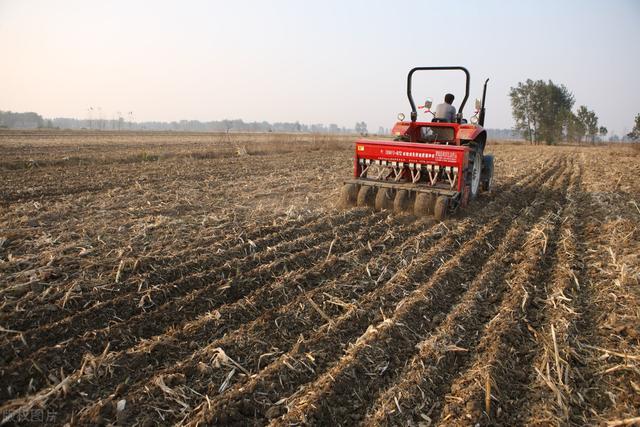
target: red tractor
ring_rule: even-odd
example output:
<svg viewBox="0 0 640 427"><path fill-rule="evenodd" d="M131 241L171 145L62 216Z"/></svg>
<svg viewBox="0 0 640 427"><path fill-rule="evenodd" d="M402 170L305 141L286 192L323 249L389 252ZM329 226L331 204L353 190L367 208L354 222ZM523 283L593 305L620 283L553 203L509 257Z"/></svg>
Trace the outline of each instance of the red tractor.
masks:
<svg viewBox="0 0 640 427"><path fill-rule="evenodd" d="M411 121L404 121L404 114L397 115L399 120L393 127L394 140L358 139L355 145L354 178L344 182L340 201L344 207L361 206L371 206L378 210L389 209L400 211L412 210L416 216L434 215L437 220L442 220L451 212L464 207L482 191L488 191L491 186L493 170L493 156L484 154L487 135L483 127L485 115L485 101L488 78L484 84L482 101L476 99L476 111L468 123L463 117L463 110L469 94L470 74L466 68L458 66L442 67L417 67L410 70L407 80L407 93L411 109ZM412 94L412 76L417 71L431 71L436 70L458 70L464 72L466 78L465 95L453 121L440 120L430 111L432 103L429 98L422 107L434 117L429 121L417 121L418 115Z"/></svg>

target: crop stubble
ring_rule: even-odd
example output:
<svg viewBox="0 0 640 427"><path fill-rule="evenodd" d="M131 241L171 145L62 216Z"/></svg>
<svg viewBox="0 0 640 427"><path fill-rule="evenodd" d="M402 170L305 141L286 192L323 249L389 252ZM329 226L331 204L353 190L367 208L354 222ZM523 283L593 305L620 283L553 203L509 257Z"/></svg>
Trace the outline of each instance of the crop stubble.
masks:
<svg viewBox="0 0 640 427"><path fill-rule="evenodd" d="M287 148L246 135L230 142L207 137L128 135L87 135L85 144L74 134L0 134L4 151L0 247L1 414L17 418L37 406L56 412L56 423L227 424L417 425L423 423L500 425L564 423L579 425L633 418L640 403L640 368L638 314L640 189L639 152L620 147L534 147L511 144L490 144L497 159L495 190L443 223L357 209L345 212L333 208L340 179L350 174L350 149L339 141L315 140ZM235 151L238 146L251 146L253 138L260 149Z"/></svg>

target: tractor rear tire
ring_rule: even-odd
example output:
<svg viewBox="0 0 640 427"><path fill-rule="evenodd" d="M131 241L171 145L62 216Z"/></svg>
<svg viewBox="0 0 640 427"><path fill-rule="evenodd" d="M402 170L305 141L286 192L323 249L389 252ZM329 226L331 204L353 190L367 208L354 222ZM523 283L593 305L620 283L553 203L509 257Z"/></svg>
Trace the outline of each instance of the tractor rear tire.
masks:
<svg viewBox="0 0 640 427"><path fill-rule="evenodd" d="M492 187L494 166L494 155L485 155L483 158L483 167L481 181L481 190L484 192L490 192Z"/></svg>
<svg viewBox="0 0 640 427"><path fill-rule="evenodd" d="M421 217L422 216L429 216L434 213L434 209L436 197L435 194L421 193L417 193L414 206L414 215Z"/></svg>
<svg viewBox="0 0 640 427"><path fill-rule="evenodd" d="M394 203L394 193L393 189L387 188L379 188L375 200L375 210L378 211L393 209Z"/></svg>
<svg viewBox="0 0 640 427"><path fill-rule="evenodd" d="M375 203L375 188L371 186L364 185L360 187L357 198L357 207L373 207Z"/></svg>
<svg viewBox="0 0 640 427"><path fill-rule="evenodd" d="M340 201L340 206L344 208L348 208L355 207L357 203L358 191L358 186L355 184L346 184L342 187Z"/></svg>
<svg viewBox="0 0 640 427"><path fill-rule="evenodd" d="M469 164L470 170L469 176L470 192L470 200L476 199L479 193L481 184L482 169L483 163L483 157L481 149L479 147L475 147L475 150L471 152Z"/></svg>
<svg viewBox="0 0 640 427"><path fill-rule="evenodd" d="M435 219L439 221L443 221L447 216L449 204L449 198L445 196L438 196L435 203L434 214Z"/></svg>
<svg viewBox="0 0 640 427"><path fill-rule="evenodd" d="M395 213L401 213L410 210L410 195L409 191L405 190L397 190L393 204L393 208Z"/></svg>

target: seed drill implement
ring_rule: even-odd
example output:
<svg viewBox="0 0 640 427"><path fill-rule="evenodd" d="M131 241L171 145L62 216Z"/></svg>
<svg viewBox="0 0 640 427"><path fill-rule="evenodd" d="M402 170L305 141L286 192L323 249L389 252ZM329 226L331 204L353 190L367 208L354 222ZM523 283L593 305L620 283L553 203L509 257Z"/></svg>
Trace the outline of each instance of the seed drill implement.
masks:
<svg viewBox="0 0 640 427"><path fill-rule="evenodd" d="M486 91L488 79L484 83L482 99L475 102L475 113L468 122L463 117L463 111L469 95L470 75L466 68L458 66L441 67L417 67L410 70L407 79L407 94L411 108L410 121L405 121L402 113L398 115L398 119L393 128L394 140L380 140L361 138L355 144L354 177L344 182L340 202L344 207L371 206L378 210L411 211L417 216L434 216L438 220L443 220L448 214L465 207L483 191L490 191L493 172L493 156L484 154L487 134L484 128ZM431 111L432 102L429 98L421 108L425 109L426 121L418 121L418 114L412 93L412 78L417 71L463 71L466 80L464 97L453 120L438 119Z"/></svg>

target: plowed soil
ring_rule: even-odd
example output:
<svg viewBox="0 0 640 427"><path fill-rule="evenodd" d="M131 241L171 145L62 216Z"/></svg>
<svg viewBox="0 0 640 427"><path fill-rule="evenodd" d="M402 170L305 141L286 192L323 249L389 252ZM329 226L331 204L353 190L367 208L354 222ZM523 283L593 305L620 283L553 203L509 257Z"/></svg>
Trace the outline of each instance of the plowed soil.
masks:
<svg viewBox="0 0 640 427"><path fill-rule="evenodd" d="M6 424L42 424L33 414L45 414L54 425L396 425L633 425L640 413L640 150L625 145L543 147L493 142L486 148L496 156L494 189L443 222L364 209L342 210L336 207L341 179L351 177L352 149L346 138L281 135L231 135L139 133L3 132L0 138L0 415Z"/></svg>

